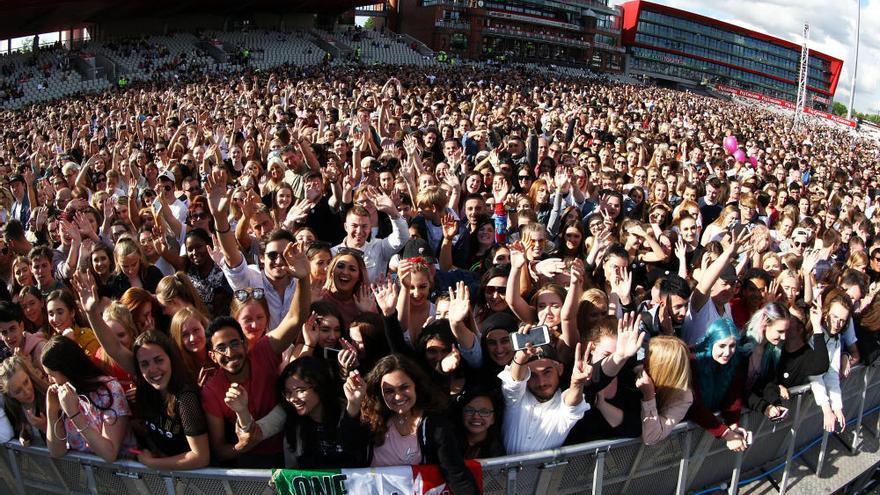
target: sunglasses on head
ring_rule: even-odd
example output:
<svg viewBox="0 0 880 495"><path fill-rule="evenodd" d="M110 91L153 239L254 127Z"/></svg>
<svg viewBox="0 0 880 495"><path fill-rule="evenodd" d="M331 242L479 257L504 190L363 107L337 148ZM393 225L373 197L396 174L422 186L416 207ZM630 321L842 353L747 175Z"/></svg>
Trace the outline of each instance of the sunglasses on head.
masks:
<svg viewBox="0 0 880 495"><path fill-rule="evenodd" d="M364 253L362 250L343 246L337 250L337 254L345 254L352 255L359 258L363 259Z"/></svg>
<svg viewBox="0 0 880 495"><path fill-rule="evenodd" d="M261 288L252 288L248 289L241 289L234 291L234 298L241 302L244 302L250 299L259 300L264 299L265 295L265 290Z"/></svg>

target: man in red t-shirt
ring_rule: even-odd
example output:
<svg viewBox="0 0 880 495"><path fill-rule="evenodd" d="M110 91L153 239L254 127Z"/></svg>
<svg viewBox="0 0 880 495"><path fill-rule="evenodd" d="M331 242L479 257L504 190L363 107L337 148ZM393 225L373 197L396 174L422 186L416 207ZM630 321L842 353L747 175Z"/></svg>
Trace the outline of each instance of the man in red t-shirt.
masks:
<svg viewBox="0 0 880 495"><path fill-rule="evenodd" d="M310 301L309 262L305 255L305 246L291 243L284 250L284 257L287 261L291 274L298 281L292 303L286 316L276 328L260 338L252 348L248 349L247 341L239 323L231 317L217 317L206 331L209 356L219 370L207 379L202 389L202 401L208 422L209 436L215 461L245 468L268 468L282 466L282 438L280 434L265 440L241 457L242 452L236 449L236 415L227 405L224 400L231 385L236 384L248 393L248 409L253 417L259 419L266 415L277 404L276 383L282 354L301 333L302 323L306 320Z"/></svg>

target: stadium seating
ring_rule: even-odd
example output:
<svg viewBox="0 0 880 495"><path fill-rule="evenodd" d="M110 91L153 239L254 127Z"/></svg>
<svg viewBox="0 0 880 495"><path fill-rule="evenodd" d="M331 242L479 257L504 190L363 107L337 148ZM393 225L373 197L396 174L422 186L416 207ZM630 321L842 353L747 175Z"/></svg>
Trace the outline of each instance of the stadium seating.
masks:
<svg viewBox="0 0 880 495"><path fill-rule="evenodd" d="M411 48L404 38L396 35L386 35L375 31L346 26L337 28L334 34L337 39L354 50L358 48L362 49L361 62L368 63L396 64L429 65L436 63L434 59L423 55Z"/></svg>
<svg viewBox="0 0 880 495"><path fill-rule="evenodd" d="M250 54L250 65L257 68L264 69L286 64L301 65L312 65L322 62L324 51L311 42L307 34L302 32L286 33L263 30L242 32L226 32L212 31L206 32L205 36L211 39L217 39L232 46L237 50L248 50Z"/></svg>

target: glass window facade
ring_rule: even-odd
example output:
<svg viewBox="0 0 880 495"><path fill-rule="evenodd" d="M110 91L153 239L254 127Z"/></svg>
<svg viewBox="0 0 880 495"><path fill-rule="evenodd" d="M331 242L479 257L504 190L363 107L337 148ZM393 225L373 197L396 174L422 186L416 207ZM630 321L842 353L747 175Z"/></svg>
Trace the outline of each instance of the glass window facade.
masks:
<svg viewBox="0 0 880 495"><path fill-rule="evenodd" d="M648 45L677 51L687 54L719 61L793 81L798 79L800 51L703 24L693 21L646 10L640 12L636 41ZM830 90L830 66L827 60L811 56L809 70L809 85L826 91Z"/></svg>

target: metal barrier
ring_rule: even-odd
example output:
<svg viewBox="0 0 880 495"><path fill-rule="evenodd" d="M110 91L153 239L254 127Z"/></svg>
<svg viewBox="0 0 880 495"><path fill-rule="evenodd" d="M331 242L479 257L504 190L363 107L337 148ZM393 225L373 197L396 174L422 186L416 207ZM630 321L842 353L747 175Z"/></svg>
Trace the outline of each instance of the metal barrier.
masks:
<svg viewBox="0 0 880 495"><path fill-rule="evenodd" d="M821 442L815 471L821 474L826 458L829 435L823 432L821 411L812 400L808 385L793 390L788 418L780 423L769 422L762 414L746 412L741 423L754 432L754 444L745 453L732 453L724 444L691 423L679 424L665 441L653 446L645 446L639 438L594 442L533 453L482 460L485 494L553 493L559 495L591 491L594 495L605 495L651 493L700 494L725 490L735 495L740 486L782 470L778 491L783 495L790 486L790 470L793 460ZM0 447L0 493L52 493L137 495L165 493L169 495L255 494L273 493L269 470L206 469L177 472L155 472L136 462L124 461L108 464L91 455L71 453L60 459L52 459L45 448L24 447L12 442ZM880 382L876 368L859 366L842 384L845 409L851 424L839 438L854 453L860 448L866 418L880 411ZM880 418L878 414L874 432L880 435ZM751 478L742 478L752 473L759 473Z"/></svg>

